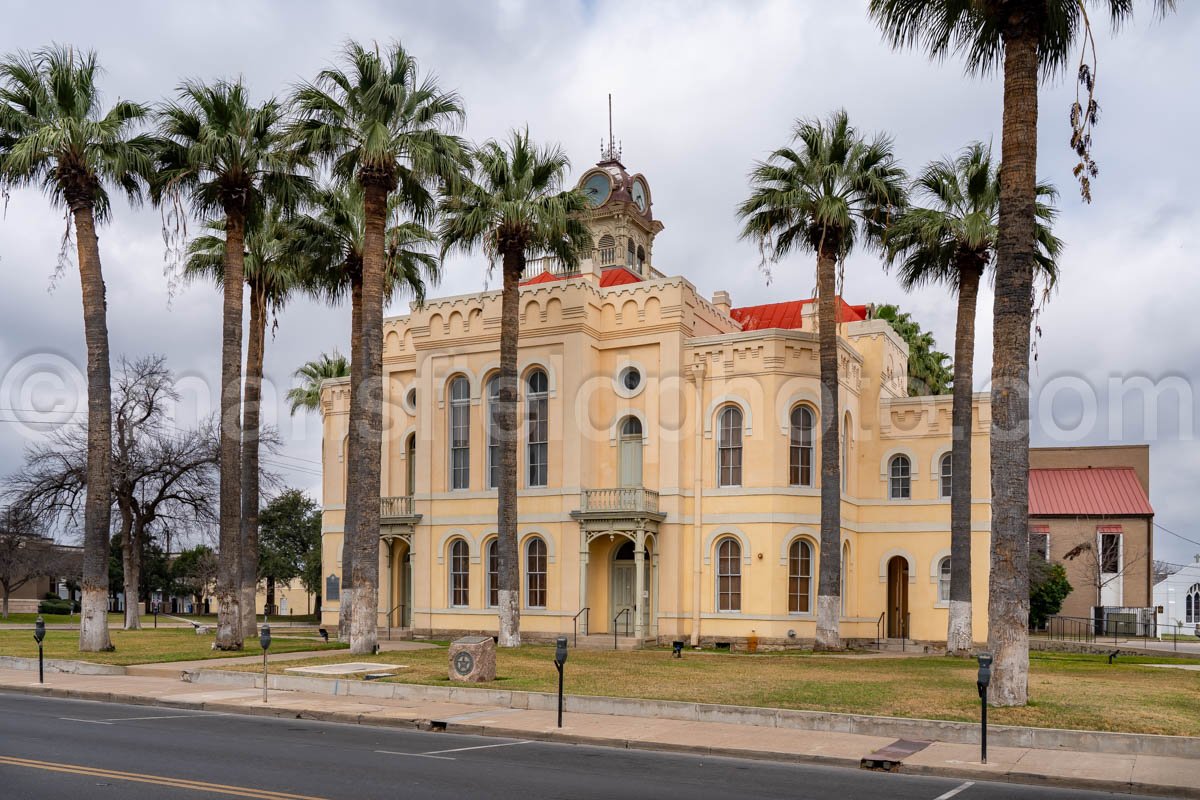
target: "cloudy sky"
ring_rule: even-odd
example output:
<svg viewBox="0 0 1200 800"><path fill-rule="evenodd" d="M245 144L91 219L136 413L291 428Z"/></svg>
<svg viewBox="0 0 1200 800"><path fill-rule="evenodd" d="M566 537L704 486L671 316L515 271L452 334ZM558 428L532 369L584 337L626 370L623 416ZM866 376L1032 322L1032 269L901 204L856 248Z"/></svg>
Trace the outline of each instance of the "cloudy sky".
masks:
<svg viewBox="0 0 1200 800"><path fill-rule="evenodd" d="M281 93L328 64L343 40L399 39L467 103L467 136L478 141L527 123L536 139L561 141L579 174L596 160L606 128L606 94L613 93L616 131L629 169L647 174L665 231L656 240L655 267L688 278L705 293L730 289L736 306L812 295L811 259L797 257L762 275L755 246L738 240L734 206L746 193L746 174L754 161L787 141L793 120L845 107L860 129L889 131L910 171L975 139L1000 143L999 81L966 78L956 60L939 65L914 52L896 53L883 43L860 3L825 0L785 2L523 2L365 2L55 3L8 1L0 25L0 53L58 42L99 51L106 97L155 101L170 95L181 78L243 77L259 98ZM1042 92L1040 173L1062 189L1060 233L1067 243L1061 287L1041 319L1034 434L1036 444L1152 442L1152 499L1160 526L1200 543L1195 397L1200 373L1200 273L1195 264L1200 211L1187 200L1200 175L1191 153L1200 114L1193 101L1200 91L1200 14L1190 3L1164 24L1153 20L1144 1L1139 18L1114 37L1105 25L1098 38L1101 117L1094 154L1102 170L1092 206L1082 205L1072 184L1067 113L1075 88L1069 80L1052 81ZM17 468L35 410L52 410L79 380L84 361L78 278L72 268L52 279L65 220L37 192L16 192L7 203L0 235L0 474ZM158 212L120 206L101 235L113 356L164 352L187 392L211 404L219 364L220 299L210 286L185 287L169 297ZM319 492L319 425L315 419L289 418L281 400L296 366L327 349L347 350L348 312L300 300L288 307L267 350L268 413L288 445L272 463L290 483ZM906 296L870 254L858 254L847 267L846 296L853 302L898 302L952 350L953 302L937 289ZM476 292L487 280L480 260L449 262L440 294ZM990 364L991 295L981 296L976 372L978 388L985 388ZM1200 547L1160 530L1155 555L1189 562Z"/></svg>

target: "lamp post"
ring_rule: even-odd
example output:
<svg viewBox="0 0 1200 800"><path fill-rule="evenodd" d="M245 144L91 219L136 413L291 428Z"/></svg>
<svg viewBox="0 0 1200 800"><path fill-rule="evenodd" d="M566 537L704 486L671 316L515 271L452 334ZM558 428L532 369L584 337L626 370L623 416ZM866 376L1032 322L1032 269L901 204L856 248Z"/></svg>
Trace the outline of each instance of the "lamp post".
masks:
<svg viewBox="0 0 1200 800"><path fill-rule="evenodd" d="M39 683L44 683L43 658L43 642L46 632L45 623L43 617L39 615L36 619L35 623L34 634L35 641L37 642L39 654Z"/></svg>
<svg viewBox="0 0 1200 800"><path fill-rule="evenodd" d="M562 729L563 705L564 667L568 657L568 639L564 635L556 638L555 665L557 669L559 678L558 685L558 704L557 727Z"/></svg>
<svg viewBox="0 0 1200 800"><path fill-rule="evenodd" d="M267 655L271 642L271 634L269 625L264 624L261 629L260 638L260 643L263 653L263 701L265 704L268 700L268 670Z"/></svg>
<svg viewBox="0 0 1200 800"><path fill-rule="evenodd" d="M993 656L987 652L977 655L979 667L977 679L977 688L981 701L981 764L987 764L987 692L991 676L991 665L993 661Z"/></svg>

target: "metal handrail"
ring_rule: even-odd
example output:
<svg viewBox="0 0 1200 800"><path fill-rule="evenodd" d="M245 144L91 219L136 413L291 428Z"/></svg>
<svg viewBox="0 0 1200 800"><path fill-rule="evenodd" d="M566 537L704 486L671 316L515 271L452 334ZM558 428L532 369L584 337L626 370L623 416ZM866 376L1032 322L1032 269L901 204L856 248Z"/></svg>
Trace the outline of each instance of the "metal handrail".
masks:
<svg viewBox="0 0 1200 800"><path fill-rule="evenodd" d="M881 644L884 620L886 615L886 610L881 613L877 622L876 645L877 651L881 651Z"/></svg>
<svg viewBox="0 0 1200 800"><path fill-rule="evenodd" d="M407 606L404 604L398 604L387 612L388 630L388 640L392 640L392 613L401 608L400 623L399 627L403 627L403 609Z"/></svg>
<svg viewBox="0 0 1200 800"><path fill-rule="evenodd" d="M629 625L631 617L631 609L627 607L616 614L613 619L614 650L618 650L618 643L617 622L622 616L626 616L625 625L626 623L625 635L629 636Z"/></svg>
<svg viewBox="0 0 1200 800"><path fill-rule="evenodd" d="M584 618L585 637L588 634L589 627L588 623L590 607L583 607L573 618L573 627L574 631L573 638L573 646L578 647L578 619L583 614Z"/></svg>

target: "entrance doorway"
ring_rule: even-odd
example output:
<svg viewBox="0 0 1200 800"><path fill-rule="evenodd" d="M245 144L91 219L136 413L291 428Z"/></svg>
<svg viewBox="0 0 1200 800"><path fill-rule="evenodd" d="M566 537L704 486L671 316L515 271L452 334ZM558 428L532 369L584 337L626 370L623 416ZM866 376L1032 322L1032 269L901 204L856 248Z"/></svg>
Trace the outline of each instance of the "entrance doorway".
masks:
<svg viewBox="0 0 1200 800"><path fill-rule="evenodd" d="M616 626L616 632L622 635L632 634L636 601L636 563L634 559L634 542L627 541L614 552L611 574L610 607L610 617Z"/></svg>
<svg viewBox="0 0 1200 800"><path fill-rule="evenodd" d="M888 598L887 615L887 629L889 638L907 638L909 634L908 625L908 597L909 571L907 559L901 556L893 556L888 563L887 594Z"/></svg>

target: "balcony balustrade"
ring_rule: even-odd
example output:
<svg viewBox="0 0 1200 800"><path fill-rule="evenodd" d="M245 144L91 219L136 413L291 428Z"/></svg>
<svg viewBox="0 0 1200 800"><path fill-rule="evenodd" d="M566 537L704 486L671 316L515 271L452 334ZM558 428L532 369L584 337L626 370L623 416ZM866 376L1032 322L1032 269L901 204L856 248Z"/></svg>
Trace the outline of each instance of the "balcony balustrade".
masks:
<svg viewBox="0 0 1200 800"><path fill-rule="evenodd" d="M581 491L581 503L580 512L585 513L608 513L659 514L659 492L647 489L630 487L615 488L585 489Z"/></svg>

